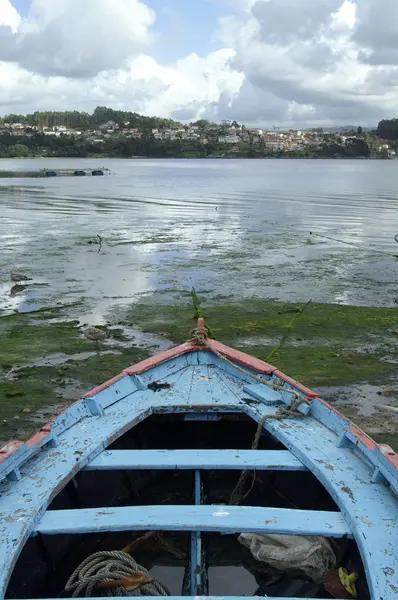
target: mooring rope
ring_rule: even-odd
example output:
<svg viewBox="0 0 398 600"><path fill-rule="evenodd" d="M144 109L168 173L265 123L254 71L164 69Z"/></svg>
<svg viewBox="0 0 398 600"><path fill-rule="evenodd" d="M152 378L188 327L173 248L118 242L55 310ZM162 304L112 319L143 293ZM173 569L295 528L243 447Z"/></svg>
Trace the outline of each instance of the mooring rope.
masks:
<svg viewBox="0 0 398 600"><path fill-rule="evenodd" d="M297 406L302 402L309 404L307 400L301 398L298 401L296 398L292 398L290 406L281 407L275 412L277 413L265 415L258 423L257 427L251 448L253 450L257 450L258 448L263 428L266 422L270 420L281 420L286 419L292 416L297 417L303 417L305 415L297 410ZM231 494L229 501L229 505L238 505L251 491L254 485L256 473L254 470L253 482L249 490L244 495L243 491L249 471L247 470L242 471L238 480Z"/></svg>
<svg viewBox="0 0 398 600"><path fill-rule="evenodd" d="M310 231L310 235L313 235L317 237L333 241L344 244L364 250L370 253L376 253L398 258L398 255L385 251L373 248L366 249L361 245L357 243L353 242L349 242L332 237ZM394 238L397 243L398 241L398 233Z"/></svg>
<svg viewBox="0 0 398 600"><path fill-rule="evenodd" d="M207 342L208 334L207 328L197 326L191 333L191 340L197 344L202 346L206 346L222 360L226 362L245 375L274 390L283 391L292 394L290 405L279 408L275 413L265 415L258 423L254 438L252 444L252 450L257 450L264 425L267 420L282 420L292 416L299 417L306 416L296 409L302 403L310 405L310 401L303 397L297 391L284 388L281 390L282 380L278 384L265 381L253 373L241 367L216 350L214 347ZM243 494L243 490L249 470L243 470L235 487L231 494L229 501L229 505L238 505L250 492L254 484L255 478L255 471L252 485L246 494Z"/></svg>
<svg viewBox="0 0 398 600"><path fill-rule="evenodd" d="M170 592L162 584L152 577L148 571L140 565L125 551L101 551L93 554L83 561L70 577L65 587L65 592L75 598L82 597L102 596L107 597L134 596L169 596Z"/></svg>
<svg viewBox="0 0 398 600"><path fill-rule="evenodd" d="M284 388L281 390L281 383L276 383L278 382L271 383L238 365L219 352L207 342L208 334L208 329L205 327L197 327L191 331L191 336L190 340L195 342L198 346L205 346L222 360L234 367L235 369L256 381L274 390L286 392L286 393L290 394L302 402L309 404L307 400L301 396L294 390Z"/></svg>

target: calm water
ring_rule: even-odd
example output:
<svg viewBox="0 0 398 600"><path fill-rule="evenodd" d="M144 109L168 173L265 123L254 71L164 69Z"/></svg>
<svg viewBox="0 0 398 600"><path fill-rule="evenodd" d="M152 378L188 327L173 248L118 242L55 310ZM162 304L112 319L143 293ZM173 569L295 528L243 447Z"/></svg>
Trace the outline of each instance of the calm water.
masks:
<svg viewBox="0 0 398 600"><path fill-rule="evenodd" d="M379 250L398 255L394 236L398 231L398 161L214 160L101 160L101 165L111 168L113 175L100 178L0 179L0 311L29 310L44 303L86 301L82 320L93 323L102 323L106 314L117 304L130 303L144 294L160 290L173 302L193 286L210 296L223 295L235 299L257 295L266 297L356 304L393 306L397 298L398 259L373 252ZM47 167L81 168L98 166L98 160L0 160L0 169L31 170ZM9 279L11 268L16 268L33 278L25 289L13 288ZM353 247L310 235L310 231L358 245ZM99 250L97 234L103 239Z"/></svg>

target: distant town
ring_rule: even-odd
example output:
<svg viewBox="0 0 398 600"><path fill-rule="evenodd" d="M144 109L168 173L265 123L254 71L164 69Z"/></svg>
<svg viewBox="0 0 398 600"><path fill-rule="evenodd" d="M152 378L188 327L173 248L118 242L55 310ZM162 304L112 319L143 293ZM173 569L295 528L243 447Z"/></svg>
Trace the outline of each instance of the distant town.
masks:
<svg viewBox="0 0 398 600"><path fill-rule="evenodd" d="M202 119L186 125L175 121L98 107L92 114L76 112L37 112L30 115L8 115L0 120L0 157L65 156L154 157L246 157L315 158L319 157L338 158L392 158L396 156L398 133L395 138L396 120L382 121L374 131L364 131L361 126L345 128L332 132L318 128L303 130L283 130L274 126L272 130L248 127L233 120L224 120L218 124Z"/></svg>

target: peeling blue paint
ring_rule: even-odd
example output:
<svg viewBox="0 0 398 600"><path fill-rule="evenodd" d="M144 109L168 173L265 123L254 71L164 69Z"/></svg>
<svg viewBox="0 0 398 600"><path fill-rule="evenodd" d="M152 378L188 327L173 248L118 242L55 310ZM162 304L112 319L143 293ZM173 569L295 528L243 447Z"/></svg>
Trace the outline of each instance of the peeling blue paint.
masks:
<svg viewBox="0 0 398 600"><path fill-rule="evenodd" d="M289 395L281 389L282 403L244 402L244 388L253 380L210 352L194 352L167 361L139 375L126 375L109 387L75 404L55 420L50 431L44 431L36 446L23 445L0 465L0 563L0 597L4 597L9 578L20 553L29 537L37 532L47 535L64 532L162 528L192 531L253 531L335 536L352 535L357 542L365 568L372 599L394 600L398 586L398 500L393 490L398 488L397 472L387 455L389 449L371 448L347 431L352 424L319 400L312 400L310 415L284 421L268 420L263 427L288 449L277 458L268 451L256 451L256 456L239 451L235 460L227 451L214 452L212 457L203 452L166 457L159 468L191 468L196 472L208 468L242 468L309 469L322 483L340 508L340 513L248 507L211 507L202 504L196 490L194 506L128 507L66 511L47 511L47 507L60 490L82 469L114 468L121 465L125 468L145 468L163 457L143 452L141 459L128 451L123 455L104 450L115 440L148 416L157 413L213 414L243 412L257 421L275 413ZM196 573L201 570L200 535L194 534L192 552ZM170 384L169 388L154 392L146 386L155 381ZM262 375L263 381L270 381L272 375ZM196 589L200 589L200 581L196 579ZM285 389L292 389L291 384L285 383Z"/></svg>

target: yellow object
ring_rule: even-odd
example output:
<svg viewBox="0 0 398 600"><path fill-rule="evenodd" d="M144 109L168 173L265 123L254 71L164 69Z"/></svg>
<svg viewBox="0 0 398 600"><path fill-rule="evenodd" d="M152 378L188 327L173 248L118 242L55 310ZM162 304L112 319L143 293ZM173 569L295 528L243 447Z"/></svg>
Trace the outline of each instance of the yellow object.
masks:
<svg viewBox="0 0 398 600"><path fill-rule="evenodd" d="M345 568L339 568L338 572L340 580L342 584L348 593L355 598L357 598L357 593L355 584L358 579L358 575L353 571L350 575Z"/></svg>

